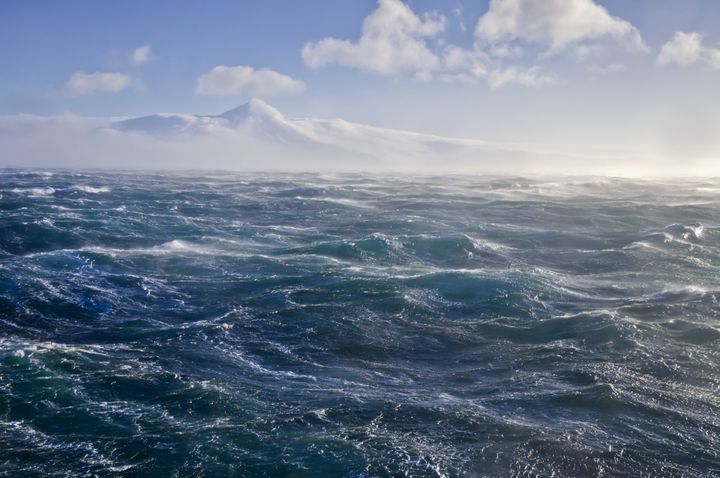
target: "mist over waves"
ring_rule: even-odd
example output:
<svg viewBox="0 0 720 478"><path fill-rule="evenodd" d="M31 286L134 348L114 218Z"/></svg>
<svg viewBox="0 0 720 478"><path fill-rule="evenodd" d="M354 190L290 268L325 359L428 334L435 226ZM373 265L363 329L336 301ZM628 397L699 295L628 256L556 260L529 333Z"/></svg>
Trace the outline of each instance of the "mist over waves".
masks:
<svg viewBox="0 0 720 478"><path fill-rule="evenodd" d="M72 116L48 117L21 115L0 117L0 167L33 168L97 168L155 170L221 169L243 171L347 172L352 171L443 174L465 172L479 173L542 175L565 174L631 176L704 176L720 174L718 145L656 144L589 145L585 144L525 144L454 138L372 126L339 119L290 118L261 100L256 99L218 115L156 114L135 118L92 118Z"/></svg>

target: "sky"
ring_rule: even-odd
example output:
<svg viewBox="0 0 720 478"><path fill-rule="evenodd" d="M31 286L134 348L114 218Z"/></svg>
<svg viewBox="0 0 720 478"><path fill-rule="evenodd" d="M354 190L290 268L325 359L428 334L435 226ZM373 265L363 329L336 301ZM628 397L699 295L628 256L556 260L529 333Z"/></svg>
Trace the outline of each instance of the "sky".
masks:
<svg viewBox="0 0 720 478"><path fill-rule="evenodd" d="M342 118L349 121L446 136L507 143L589 146L629 145L674 151L681 157L689 149L702 151L706 161L720 140L720 2L712 0L346 0L185 1L124 1L120 2L27 0L20 2L0 2L0 116L22 115L116 117L142 116L159 112L217 114L257 96L291 117Z"/></svg>

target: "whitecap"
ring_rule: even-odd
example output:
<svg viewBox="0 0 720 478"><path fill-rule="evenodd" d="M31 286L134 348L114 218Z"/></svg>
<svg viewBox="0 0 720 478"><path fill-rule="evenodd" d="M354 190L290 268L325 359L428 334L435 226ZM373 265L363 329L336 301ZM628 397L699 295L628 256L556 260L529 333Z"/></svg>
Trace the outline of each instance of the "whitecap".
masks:
<svg viewBox="0 0 720 478"><path fill-rule="evenodd" d="M204 247L179 239L175 239L155 246L144 248L132 248L128 249L103 247L99 246L83 247L77 251L104 254L112 256L137 254L138 255L160 255L178 253L213 254L219 251ZM71 252L74 250L65 250L51 251L54 252ZM49 253L39 253L36 255L45 254Z"/></svg>
<svg viewBox="0 0 720 478"><path fill-rule="evenodd" d="M48 218L44 218L39 220L34 221L34 224L49 226L54 226L55 224L53 220Z"/></svg>
<svg viewBox="0 0 720 478"><path fill-rule="evenodd" d="M39 187L35 188L15 188L10 191L17 194L22 194L33 197L38 197L49 196L55 194L56 190L51 187Z"/></svg>
<svg viewBox="0 0 720 478"><path fill-rule="evenodd" d="M660 291L632 298L628 301L631 303L670 303L687 302L701 299L710 291L703 287L690 285L690 286L664 289Z"/></svg>
<svg viewBox="0 0 720 478"><path fill-rule="evenodd" d="M67 189L69 189L73 191L86 193L91 194L107 193L111 191L110 188L103 186L99 187L95 187L87 185L74 185Z"/></svg>
<svg viewBox="0 0 720 478"><path fill-rule="evenodd" d="M299 200L308 201L326 202L338 204L351 207L362 208L370 208L374 207L370 205L357 200L349 199L345 198L323 197L309 197L297 196L293 199Z"/></svg>

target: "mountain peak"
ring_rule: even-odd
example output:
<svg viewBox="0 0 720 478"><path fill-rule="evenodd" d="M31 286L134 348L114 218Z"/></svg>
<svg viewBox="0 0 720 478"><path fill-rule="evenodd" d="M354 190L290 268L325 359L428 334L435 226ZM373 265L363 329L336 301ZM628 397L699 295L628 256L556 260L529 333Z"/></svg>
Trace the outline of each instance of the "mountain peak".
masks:
<svg viewBox="0 0 720 478"><path fill-rule="evenodd" d="M246 103L217 116L232 121L244 120L250 118L267 119L280 120L284 119L283 114L278 110L272 106L261 100L253 98Z"/></svg>

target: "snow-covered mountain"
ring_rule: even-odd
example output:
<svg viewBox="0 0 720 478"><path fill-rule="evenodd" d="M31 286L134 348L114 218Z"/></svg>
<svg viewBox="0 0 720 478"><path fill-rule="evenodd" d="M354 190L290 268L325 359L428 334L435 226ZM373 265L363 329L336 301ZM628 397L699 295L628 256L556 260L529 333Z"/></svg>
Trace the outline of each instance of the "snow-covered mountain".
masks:
<svg viewBox="0 0 720 478"><path fill-rule="evenodd" d="M261 100L252 101L218 115L158 114L134 118L86 118L74 116L46 117L23 115L0 117L0 166L150 169L207 169L307 171L361 171L439 172L544 173L614 174L618 171L628 171L628 164L650 164L645 148L607 145L598 147L567 145L526 145L493 143L476 140L451 138L372 126L339 119L291 118ZM697 157L695 164L704 169L717 155L714 150L690 151L685 157ZM661 169L663 156L653 152L652 162L655 175ZM672 158L666 156L665 162L671 165Z"/></svg>
<svg viewBox="0 0 720 478"><path fill-rule="evenodd" d="M254 99L247 103L218 115L166 114L157 114L118 121L113 123L112 127L118 130L146 133L155 136L172 136L180 134L211 134L219 128L229 129L263 138L267 140L288 143L307 140L299 129L290 122L275 108L260 100Z"/></svg>
<svg viewBox="0 0 720 478"><path fill-rule="evenodd" d="M313 149L319 154L345 154L354 157L360 156L379 160L399 156L406 158L429 155L455 155L489 147L486 143L472 140L454 139L399 130L380 128L338 119L288 118L275 108L260 100L254 99L247 103L218 115L159 114L122 120L112 123L111 127L119 131L140 133L167 140L174 137L193 135L234 134L276 148L294 148L302 153Z"/></svg>

